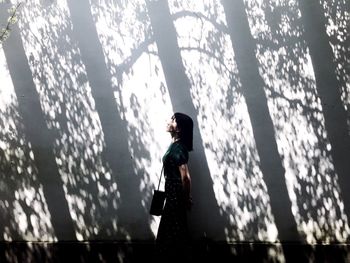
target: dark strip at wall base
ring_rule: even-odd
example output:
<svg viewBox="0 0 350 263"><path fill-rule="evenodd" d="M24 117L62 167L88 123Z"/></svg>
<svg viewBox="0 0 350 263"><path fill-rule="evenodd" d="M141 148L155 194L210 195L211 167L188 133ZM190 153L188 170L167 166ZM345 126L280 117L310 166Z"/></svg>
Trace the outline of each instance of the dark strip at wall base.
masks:
<svg viewBox="0 0 350 263"><path fill-rule="evenodd" d="M23 262L27 263L32 262L70 262L78 260L83 263L88 262L155 262L156 256L156 248L154 242L95 241L89 242L24 242L15 241L11 242L0 242L1 255L0 262ZM303 253L307 256L310 262L316 262L343 263L350 262L350 243L338 244L326 244L308 245L296 243L274 243L246 242L236 243L216 242L208 240L191 242L189 252L191 260L186 262L282 262L286 261L293 262L293 258L285 259L284 254L290 255ZM282 247L290 252L282 251Z"/></svg>

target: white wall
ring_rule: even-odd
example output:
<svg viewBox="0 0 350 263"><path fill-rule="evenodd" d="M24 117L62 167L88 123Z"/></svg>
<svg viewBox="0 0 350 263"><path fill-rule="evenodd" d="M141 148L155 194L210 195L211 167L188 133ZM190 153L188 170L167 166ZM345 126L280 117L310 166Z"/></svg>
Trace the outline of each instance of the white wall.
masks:
<svg viewBox="0 0 350 263"><path fill-rule="evenodd" d="M72 1L32 1L23 4L9 38L0 50L0 210L1 240L151 240L156 233L159 219L148 214L148 209L161 167L161 158L170 142L164 126L174 111L183 111L195 119L195 149L190 156L194 206L189 215L189 225L194 238L206 237L217 240L246 241L270 241L343 242L350 237L348 217L350 201L347 191L350 181L343 175L350 171L347 164L349 133L341 133L349 120L349 28L349 13L344 2L324 3L327 8L322 10L326 23L315 28L325 31L310 33L304 16L306 8L293 1L286 3L258 1L245 1L245 13L239 11L239 1L232 12L239 12L230 18L230 2L210 1L169 1L169 6L141 1L94 1L83 3ZM324 61L331 67L325 68L328 89L322 90L322 69L312 52L326 48L332 48L332 61ZM1 5L1 22L6 20L8 3ZM319 38L321 43L315 48L312 41ZM322 35L328 34L329 41L322 41ZM338 116L331 125L329 116ZM344 141L344 149L339 148L339 141Z"/></svg>

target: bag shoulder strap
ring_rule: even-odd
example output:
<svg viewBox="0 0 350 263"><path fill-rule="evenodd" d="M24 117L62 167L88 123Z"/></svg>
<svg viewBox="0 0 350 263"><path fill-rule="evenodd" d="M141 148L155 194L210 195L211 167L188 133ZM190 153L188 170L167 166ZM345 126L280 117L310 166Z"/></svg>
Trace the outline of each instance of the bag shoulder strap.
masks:
<svg viewBox="0 0 350 263"><path fill-rule="evenodd" d="M160 176L157 190L159 190L162 176L164 169L164 164L162 167Z"/></svg>

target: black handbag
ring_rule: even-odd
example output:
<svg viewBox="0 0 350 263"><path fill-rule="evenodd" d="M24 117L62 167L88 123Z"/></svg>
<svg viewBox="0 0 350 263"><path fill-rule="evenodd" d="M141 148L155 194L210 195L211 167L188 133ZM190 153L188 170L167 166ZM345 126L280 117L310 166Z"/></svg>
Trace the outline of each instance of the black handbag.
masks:
<svg viewBox="0 0 350 263"><path fill-rule="evenodd" d="M164 168L164 166L161 171L159 182L157 190L154 190L153 196L150 209L150 214L153 215L158 216L162 215L164 205L165 201L165 192L159 190L161 180Z"/></svg>

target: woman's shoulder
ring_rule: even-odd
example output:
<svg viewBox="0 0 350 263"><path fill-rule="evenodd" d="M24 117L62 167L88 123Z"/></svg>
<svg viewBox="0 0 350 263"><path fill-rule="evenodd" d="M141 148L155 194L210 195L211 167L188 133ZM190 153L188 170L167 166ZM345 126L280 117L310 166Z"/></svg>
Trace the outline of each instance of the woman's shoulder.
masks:
<svg viewBox="0 0 350 263"><path fill-rule="evenodd" d="M188 162L189 156L188 151L185 145L184 145L179 141L178 141L174 143L173 150L173 155L176 160L176 162L179 164L183 164Z"/></svg>
<svg viewBox="0 0 350 263"><path fill-rule="evenodd" d="M177 141L173 143L173 146L174 150L185 152L188 154L188 151L186 146L180 141Z"/></svg>

